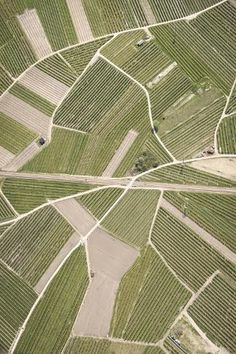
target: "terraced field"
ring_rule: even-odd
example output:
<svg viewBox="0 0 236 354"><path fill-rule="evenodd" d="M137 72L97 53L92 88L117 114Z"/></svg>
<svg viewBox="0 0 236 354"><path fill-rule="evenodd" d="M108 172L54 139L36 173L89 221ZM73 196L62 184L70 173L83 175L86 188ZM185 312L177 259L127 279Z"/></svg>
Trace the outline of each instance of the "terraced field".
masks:
<svg viewBox="0 0 236 354"><path fill-rule="evenodd" d="M88 280L85 251L83 247L80 247L73 252L57 274L45 292L44 296L37 305L34 312L29 321L16 349L16 352L22 352L26 354L34 352L39 354L44 353L60 353L65 345L69 336L75 319L83 299L88 284Z"/></svg>

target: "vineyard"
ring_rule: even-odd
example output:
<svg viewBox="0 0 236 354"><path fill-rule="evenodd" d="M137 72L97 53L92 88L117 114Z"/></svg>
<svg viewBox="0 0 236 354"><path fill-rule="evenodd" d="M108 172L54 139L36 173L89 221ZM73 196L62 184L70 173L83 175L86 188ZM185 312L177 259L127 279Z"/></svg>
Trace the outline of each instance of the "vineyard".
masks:
<svg viewBox="0 0 236 354"><path fill-rule="evenodd" d="M196 291L203 285L207 278L217 270L223 271L225 273L233 279L236 280L236 267L222 256L190 229L165 210L161 208L158 213L153 230L151 239L155 246L171 267L182 280L186 284L194 291Z"/></svg>
<svg viewBox="0 0 236 354"><path fill-rule="evenodd" d="M0 354L228 354L235 354L236 310L236 157L236 0L0 0Z"/></svg>
<svg viewBox="0 0 236 354"><path fill-rule="evenodd" d="M32 306L37 296L35 292L24 281L8 268L0 261L0 291L1 295L0 300L0 330L1 334L0 339L0 347L4 352L9 350L10 346L16 335L19 327L22 325Z"/></svg>
<svg viewBox="0 0 236 354"><path fill-rule="evenodd" d="M48 199L55 199L76 194L83 192L91 188L95 188L95 186L87 185L82 183L74 182L49 181L37 180L32 180L11 178L7 178L4 182L2 188L3 192L7 198L18 212L22 214L28 212L33 209L36 208L42 204L46 203Z"/></svg>
<svg viewBox="0 0 236 354"><path fill-rule="evenodd" d="M148 191L130 190L124 197L120 202L112 211L107 217L101 225L114 235L123 241L128 243L137 247L141 247L145 245L148 239L149 232L156 208L159 196L159 191Z"/></svg>
<svg viewBox="0 0 236 354"><path fill-rule="evenodd" d="M163 354L163 351L157 347L148 346L124 343L115 342L104 339L100 339L81 337L77 338L75 337L70 339L67 345L64 353L67 354L114 354L124 353L133 354Z"/></svg>
<svg viewBox="0 0 236 354"><path fill-rule="evenodd" d="M53 207L48 206L37 211L21 219L5 232L0 241L0 245L1 259L5 262L29 283L34 286L43 274L63 246L72 234L73 230L72 228ZM37 248L33 246L37 243Z"/></svg>
<svg viewBox="0 0 236 354"><path fill-rule="evenodd" d="M235 154L236 152L236 115L235 115L228 117L224 118L220 125L218 132L217 138L218 140L219 152L223 154Z"/></svg>
<svg viewBox="0 0 236 354"><path fill-rule="evenodd" d="M188 312L199 326L207 335L211 339L216 343L227 349L229 352L233 353L236 346L235 329L236 331L235 324L236 308L235 304L236 294L236 283L227 277L220 274L213 281L204 291L193 305L189 308Z"/></svg>
<svg viewBox="0 0 236 354"><path fill-rule="evenodd" d="M236 200L234 195L219 195L196 193L183 193L165 192L164 197L168 200L189 217L228 247L233 251L236 252L235 228L236 224L234 216L236 212Z"/></svg>
<svg viewBox="0 0 236 354"><path fill-rule="evenodd" d="M227 186L232 187L236 185L235 181L214 175L213 174L198 170L190 166L186 163L180 163L173 165L167 166L146 174L141 177L141 180L146 181L167 182L185 184L193 184L215 186Z"/></svg>
<svg viewBox="0 0 236 354"><path fill-rule="evenodd" d="M43 297L39 302L25 329L24 333L17 346L16 352L23 352L24 354L39 353L60 353L65 345L69 336L75 319L83 299L88 284L88 280L85 251L82 246L78 249L74 251L57 274L47 289Z"/></svg>
<svg viewBox="0 0 236 354"><path fill-rule="evenodd" d="M158 341L163 335L169 326L173 319L178 313L181 307L188 301L190 294L179 282L168 269L162 261L151 247L148 247L142 251L141 255L128 273L123 278L118 293L111 329L111 335L115 337L122 338L129 340L144 341L148 343Z"/></svg>

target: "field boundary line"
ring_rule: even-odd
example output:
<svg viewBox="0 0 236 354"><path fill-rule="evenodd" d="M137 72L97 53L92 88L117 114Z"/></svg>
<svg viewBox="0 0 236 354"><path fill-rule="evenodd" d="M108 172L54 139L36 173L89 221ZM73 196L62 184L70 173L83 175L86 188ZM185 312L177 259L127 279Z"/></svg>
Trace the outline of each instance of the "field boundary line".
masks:
<svg viewBox="0 0 236 354"><path fill-rule="evenodd" d="M89 133L84 131L83 131L72 128L61 126L53 123L52 125L52 129L54 127L60 129L68 130L74 132L80 133L85 135Z"/></svg>
<svg viewBox="0 0 236 354"><path fill-rule="evenodd" d="M158 212L160 208L162 199L164 194L164 190L162 188L160 191L160 195L158 199L156 207L152 221L151 226L149 232L148 240L148 244L152 245L151 237L152 233L155 223Z"/></svg>
<svg viewBox="0 0 236 354"><path fill-rule="evenodd" d="M19 214L15 209L8 199L5 195L1 189L0 192L0 196L1 194L3 198L11 209L12 209L16 216L19 216ZM10 219L9 222L11 221ZM14 221L14 218L13 219Z"/></svg>
<svg viewBox="0 0 236 354"><path fill-rule="evenodd" d="M234 81L228 96L227 97L226 103L223 110L222 114L217 124L214 135L214 142L215 150L216 154L219 154L218 147L218 145L217 136L220 125L223 119L227 117L226 112L227 109L232 95L235 87L236 87L236 76L234 80Z"/></svg>
<svg viewBox="0 0 236 354"><path fill-rule="evenodd" d="M205 282L199 289L196 293L193 293L193 294L183 309L175 319L171 326L170 327L167 331L164 336L159 342L160 345L164 345L164 342L169 335L172 329L183 316L186 315L188 309L193 303L193 302L197 300L197 299L200 295L205 289L213 280L220 272L217 269ZM204 336L206 339L210 344L215 346L215 344L211 342L209 338L204 335ZM203 334L203 332L200 333Z"/></svg>
<svg viewBox="0 0 236 354"><path fill-rule="evenodd" d="M150 96L148 91L140 82L135 79L121 68L115 64L103 55L99 53L99 56L119 71L126 76L142 89L145 93L147 100L149 116L150 124L155 136L168 155L170 156L173 161L177 161L175 158L163 143L155 131L154 126L152 114L151 103Z"/></svg>

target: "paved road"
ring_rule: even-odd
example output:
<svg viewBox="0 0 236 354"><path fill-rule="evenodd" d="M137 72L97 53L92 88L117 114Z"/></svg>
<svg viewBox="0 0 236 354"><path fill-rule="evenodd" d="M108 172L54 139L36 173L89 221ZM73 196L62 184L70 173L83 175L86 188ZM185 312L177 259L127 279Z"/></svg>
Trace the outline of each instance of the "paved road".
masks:
<svg viewBox="0 0 236 354"><path fill-rule="evenodd" d="M223 244L217 239L210 234L191 219L183 214L182 212L173 205L163 198L162 197L161 206L162 207L168 211L182 222L187 226L190 228L212 247L225 257L227 259L236 265L236 254Z"/></svg>
<svg viewBox="0 0 236 354"><path fill-rule="evenodd" d="M116 186L125 187L132 180L129 178L114 178L95 176L66 175L60 174L32 173L5 171L0 171L0 177L10 177L30 179L34 179L55 181L74 182L78 182L85 183L102 186ZM236 187L206 186L197 185L177 184L156 182L138 181L134 181L132 188L153 189L160 189L174 191L204 192L209 193L236 194Z"/></svg>

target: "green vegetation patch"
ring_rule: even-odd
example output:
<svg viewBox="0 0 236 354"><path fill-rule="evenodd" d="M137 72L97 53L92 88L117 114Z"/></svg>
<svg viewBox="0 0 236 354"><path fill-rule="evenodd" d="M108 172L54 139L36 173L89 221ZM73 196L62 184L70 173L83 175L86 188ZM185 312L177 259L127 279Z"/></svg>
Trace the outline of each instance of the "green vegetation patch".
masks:
<svg viewBox="0 0 236 354"><path fill-rule="evenodd" d="M4 234L0 239L0 251L2 260L10 266L29 283L34 287L47 269L60 250L68 240L74 231L70 225L65 220L51 205L36 211L19 220L8 230Z"/></svg>
<svg viewBox="0 0 236 354"><path fill-rule="evenodd" d="M26 148L37 136L37 135L28 129L24 126L2 113L0 113L0 124L1 128L0 135L0 145L11 152L11 153L16 154L20 152Z"/></svg>
<svg viewBox="0 0 236 354"><path fill-rule="evenodd" d="M182 211L186 215L195 221L195 222L228 247L234 252L236 252L236 241L235 237L236 223L235 217L236 213L236 199L235 195L214 194L174 192L165 192L164 197Z"/></svg>
<svg viewBox="0 0 236 354"><path fill-rule="evenodd" d="M13 210L7 202L7 201L3 195L1 193L0 196L0 222L4 222L9 220L15 216L15 212Z"/></svg>
<svg viewBox="0 0 236 354"><path fill-rule="evenodd" d="M151 238L154 245L166 260L170 266L176 273L193 291L197 291L213 273L217 270L223 271L235 280L236 280L236 269L235 265L231 263L220 254L183 223L176 218L164 209L162 207L158 212Z"/></svg>
<svg viewBox="0 0 236 354"><path fill-rule="evenodd" d="M102 223L103 228L104 227L116 237L117 237L123 241L137 247L141 247L145 245L148 240L149 232L156 208L160 192L155 190L129 190L117 205L105 219Z"/></svg>
<svg viewBox="0 0 236 354"><path fill-rule="evenodd" d="M107 339L100 339L81 337L75 337L70 339L67 345L64 353L67 354L119 354L123 353L128 354L163 354L163 352L160 348L142 345L114 342Z"/></svg>
<svg viewBox="0 0 236 354"><path fill-rule="evenodd" d="M190 292L185 289L165 265L161 259L150 246L142 251L141 255L130 270L126 274L123 278L119 288L113 316L110 334L115 337L120 337L127 340L137 341L154 342L158 341L163 336L178 313L181 307L184 306L191 296Z"/></svg>
<svg viewBox="0 0 236 354"><path fill-rule="evenodd" d="M91 193L80 196L76 199L86 207L98 220L102 218L103 216L110 208L120 196L122 194L123 190L124 189L112 188L106 188L108 189L104 189L92 192Z"/></svg>
<svg viewBox="0 0 236 354"><path fill-rule="evenodd" d="M215 186L220 186L231 187L236 186L236 182L227 179L216 175L198 170L189 166L185 163L179 163L181 164L176 164L168 166L164 166L164 167L151 172L146 174L141 177L141 180L147 181L160 182L174 183L185 184L191 184Z"/></svg>
<svg viewBox="0 0 236 354"><path fill-rule="evenodd" d="M81 157L86 143L88 139L88 135L74 131L63 129L57 128L53 128L52 137L51 142L38 154L24 166L21 170L26 171L54 173L81 174L79 167Z"/></svg>
<svg viewBox="0 0 236 354"><path fill-rule="evenodd" d="M219 129L217 133L218 149L220 153L225 154L236 154L236 114L229 117L224 118L221 123L219 127Z"/></svg>
<svg viewBox="0 0 236 354"><path fill-rule="evenodd" d="M49 116L51 116L56 107L55 105L38 95L33 92L27 88L18 83L17 83L10 89L10 93L17 97L18 98L29 104L35 108Z"/></svg>
<svg viewBox="0 0 236 354"><path fill-rule="evenodd" d="M86 254L83 247L80 247L75 250L56 275L48 287L43 297L40 301L35 309L17 346L16 352L27 354L40 354L61 353L69 337L79 309L83 300L88 284L88 280L86 260Z"/></svg>
<svg viewBox="0 0 236 354"><path fill-rule="evenodd" d="M11 344L12 344L17 333L27 316L37 297L36 293L26 284L26 282L19 277L0 261L0 310L1 315L0 318L0 330L1 334L0 339L0 350L4 353L9 351Z"/></svg>
<svg viewBox="0 0 236 354"><path fill-rule="evenodd" d="M236 283L221 274L215 277L210 285L204 290L193 304L188 310L190 315L196 323L207 336L210 339L219 346L226 348L231 353L235 352L236 344L236 337L235 339L236 325L235 321L236 315Z"/></svg>
<svg viewBox="0 0 236 354"><path fill-rule="evenodd" d="M48 199L55 199L79 193L95 187L96 186L75 182L49 181L45 180L8 178L4 182L3 187L3 191L7 198L15 208L17 212L21 213L25 213L47 202Z"/></svg>

